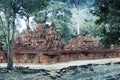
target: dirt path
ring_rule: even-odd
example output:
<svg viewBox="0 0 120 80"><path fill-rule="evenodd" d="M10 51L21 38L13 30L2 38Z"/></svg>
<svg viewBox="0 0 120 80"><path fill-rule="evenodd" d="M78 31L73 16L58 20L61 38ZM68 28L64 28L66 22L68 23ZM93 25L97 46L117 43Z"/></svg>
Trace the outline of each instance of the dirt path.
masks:
<svg viewBox="0 0 120 80"><path fill-rule="evenodd" d="M35 64L22 64L14 63L14 66L17 66L28 67L32 69L45 69L49 70L54 69L60 69L70 66L77 66L91 64L93 63L98 64L102 64L116 62L120 62L120 58L110 58L108 59L103 59L89 60L80 60L65 62L57 63L49 65ZM8 65L6 63L2 63L1 65L0 63L0 67L5 67Z"/></svg>

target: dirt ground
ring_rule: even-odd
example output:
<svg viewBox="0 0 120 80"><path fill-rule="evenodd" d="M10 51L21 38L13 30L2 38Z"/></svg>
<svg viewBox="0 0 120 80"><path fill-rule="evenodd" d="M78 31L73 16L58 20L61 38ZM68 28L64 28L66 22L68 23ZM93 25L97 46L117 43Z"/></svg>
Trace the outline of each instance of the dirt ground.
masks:
<svg viewBox="0 0 120 80"><path fill-rule="evenodd" d="M28 67L32 69L45 69L49 70L54 69L60 69L71 66L77 66L91 64L103 64L107 63L120 62L120 58L111 58L107 59L103 59L89 60L81 60L71 61L58 63L52 64L47 65L49 64L44 65L46 64L32 64L28 63L26 64L14 63L14 66L21 67ZM0 63L0 67L6 67L7 65L7 63L2 63L1 65Z"/></svg>

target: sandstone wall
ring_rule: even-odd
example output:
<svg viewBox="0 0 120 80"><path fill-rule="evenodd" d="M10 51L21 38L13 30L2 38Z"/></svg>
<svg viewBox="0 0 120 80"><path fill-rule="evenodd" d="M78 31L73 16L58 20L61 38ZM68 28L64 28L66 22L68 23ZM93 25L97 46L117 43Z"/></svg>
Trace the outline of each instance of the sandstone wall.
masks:
<svg viewBox="0 0 120 80"><path fill-rule="evenodd" d="M120 56L120 52L110 51L111 50L107 51L108 50L104 51L69 51L57 52L60 54L58 55L55 56L55 54L52 58L51 55L44 55L41 61L41 63L46 64L50 63L63 62L77 60L86 60L97 59L112 58L119 58Z"/></svg>

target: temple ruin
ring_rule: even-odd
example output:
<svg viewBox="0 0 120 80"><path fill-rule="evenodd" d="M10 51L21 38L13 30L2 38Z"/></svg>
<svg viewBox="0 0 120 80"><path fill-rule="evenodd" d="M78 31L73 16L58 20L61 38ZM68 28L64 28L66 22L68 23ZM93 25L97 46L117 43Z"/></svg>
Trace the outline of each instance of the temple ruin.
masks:
<svg viewBox="0 0 120 80"><path fill-rule="evenodd" d="M65 49L68 50L95 50L102 49L102 45L96 40L91 36L90 35L86 36L84 36L81 34L80 34L76 37L71 39L68 45L65 46Z"/></svg>
<svg viewBox="0 0 120 80"><path fill-rule="evenodd" d="M84 36L81 34L77 35L76 37L71 39L67 45L64 40L65 39L62 39L60 35L57 32L53 24L47 29L45 29L40 21L39 21L33 30L29 27L28 26L25 33L23 36L19 36L14 40L13 45L12 44L14 54L13 59L14 63L29 63L44 64L48 64L60 62L66 61L77 60L97 59L108 58L113 58L120 57L120 48L119 48L103 49L102 45L96 40L91 36L90 35L86 36ZM3 60L0 59L1 62L5 62L5 58L6 59L3 53L1 51L0 53L0 57L2 54L2 59L4 58L4 60Z"/></svg>
<svg viewBox="0 0 120 80"><path fill-rule="evenodd" d="M51 25L49 29L47 30L45 30L45 29L42 25L41 23L38 23L34 29L33 31L29 28L31 27L28 27L24 36L22 37L17 37L15 41L13 46L15 47L13 48L17 48L16 49L20 47L21 48L25 47L26 48L38 50L44 50L48 51L46 50L52 50L50 51L55 50L60 51L64 49L65 43L63 39L61 39L61 38L58 34L55 28L54 29L54 25Z"/></svg>
<svg viewBox="0 0 120 80"><path fill-rule="evenodd" d="M37 23L37 24L33 31L32 31L29 26L26 31L24 36L22 37L17 37L14 41L13 47L14 53L14 61L19 63L20 62L24 62L22 63L29 62L40 62L39 59L41 60L41 58L38 58L42 55L43 57L44 53L48 53L51 54L51 52L59 51L63 51L66 43L64 41L58 34L53 24L51 25L49 29L46 29L43 27L41 22Z"/></svg>

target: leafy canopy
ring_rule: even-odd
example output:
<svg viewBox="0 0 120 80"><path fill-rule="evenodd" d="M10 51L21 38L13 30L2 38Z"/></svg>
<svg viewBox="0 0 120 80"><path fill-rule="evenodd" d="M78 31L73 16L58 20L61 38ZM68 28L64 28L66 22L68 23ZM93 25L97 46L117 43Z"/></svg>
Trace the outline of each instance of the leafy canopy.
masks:
<svg viewBox="0 0 120 80"><path fill-rule="evenodd" d="M99 17L100 18L96 20L96 24L100 27L100 30L101 32L99 36L101 37L101 42L107 47L108 47L113 44L116 45L120 45L120 30L119 32L120 28L120 21L119 23L120 19L120 0L95 0L94 7L95 5L95 7L92 12L93 14Z"/></svg>

